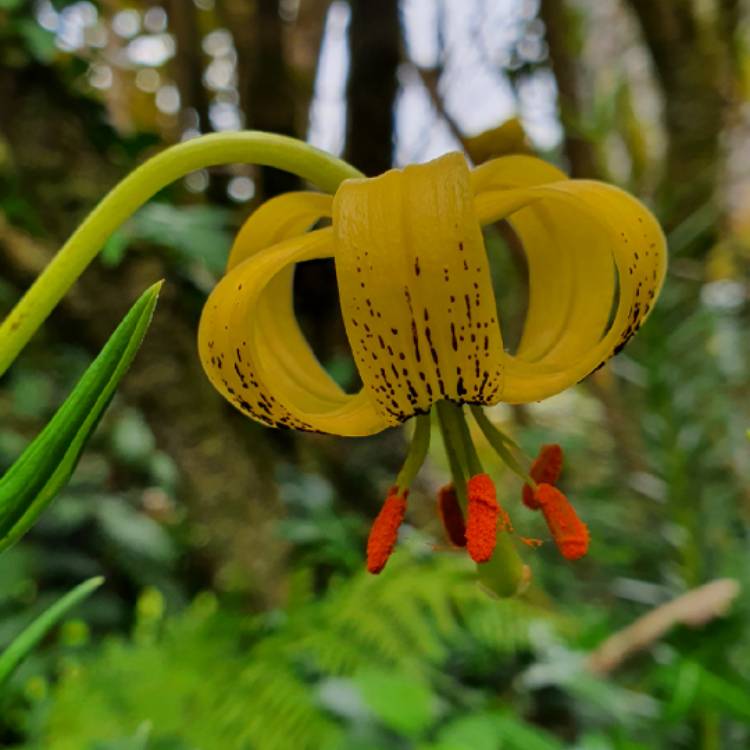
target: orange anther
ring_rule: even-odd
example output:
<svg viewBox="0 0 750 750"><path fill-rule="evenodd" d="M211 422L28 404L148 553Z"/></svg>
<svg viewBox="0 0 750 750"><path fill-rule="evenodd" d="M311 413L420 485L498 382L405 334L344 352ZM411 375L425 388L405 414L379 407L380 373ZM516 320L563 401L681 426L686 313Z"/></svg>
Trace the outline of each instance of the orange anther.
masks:
<svg viewBox="0 0 750 750"><path fill-rule="evenodd" d="M552 536L561 554L568 560L575 560L584 556L588 550L589 540L588 528L580 519L565 495L556 488L548 484L539 484L534 497L544 516Z"/></svg>
<svg viewBox="0 0 750 750"><path fill-rule="evenodd" d="M450 484L441 488L438 493L438 511L447 536L451 544L456 547L466 547L466 526L461 508L458 502L456 491L454 485Z"/></svg>
<svg viewBox="0 0 750 750"><path fill-rule="evenodd" d="M529 472L532 479L539 484L544 483L552 485L556 483L562 470L563 454L560 444L546 444L541 447L538 456L534 461ZM533 489L527 483L523 488L522 501L528 508L536 510L540 507L535 498Z"/></svg>
<svg viewBox="0 0 750 750"><path fill-rule="evenodd" d="M398 495L398 487L392 487L378 515L372 525L368 539L367 548L367 568L370 573L377 574L384 568L392 552L397 540L399 528L403 520L406 510L408 490Z"/></svg>
<svg viewBox="0 0 750 750"><path fill-rule="evenodd" d="M502 530L512 530L508 515L497 503L495 486L487 474L479 474L470 478L467 484L468 506L468 517L466 531L467 549L472 559L478 563L487 562L492 556L495 547L498 524Z"/></svg>

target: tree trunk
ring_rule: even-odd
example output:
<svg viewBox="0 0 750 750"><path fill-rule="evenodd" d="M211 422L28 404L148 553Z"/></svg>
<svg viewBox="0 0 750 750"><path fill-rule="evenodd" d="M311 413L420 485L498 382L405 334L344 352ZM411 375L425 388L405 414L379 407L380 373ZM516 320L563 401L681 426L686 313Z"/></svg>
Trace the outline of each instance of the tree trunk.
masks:
<svg viewBox="0 0 750 750"><path fill-rule="evenodd" d="M400 30L397 0L351 0L352 11L349 34L351 58L347 90L346 159L369 176L380 174L390 168L392 163L394 135L394 107L398 86L397 72L400 59Z"/></svg>
<svg viewBox="0 0 750 750"><path fill-rule="evenodd" d="M572 46L569 21L565 0L541 0L540 9L540 17L544 21L551 65L558 89L558 104L564 131L564 149L571 176L577 178L595 178L599 173L594 146L581 132L580 123L581 107L579 85L579 74Z"/></svg>
<svg viewBox="0 0 750 750"><path fill-rule="evenodd" d="M730 92L735 61L734 26L738 10L736 0L718 3L713 21L697 17L693 3L688 0L628 0L637 18L663 93L665 126L668 137L667 153L660 193L662 216L667 228L671 229L700 211L709 210L714 220L708 219L703 237L693 242L689 250L693 256L700 256L710 249L715 239L716 218L720 217L716 192L722 169L721 135L725 125L731 99Z"/></svg>
<svg viewBox="0 0 750 750"><path fill-rule="evenodd" d="M238 67L240 102L244 113L247 127L292 136L299 136L295 88L290 69L286 61L284 45L284 23L280 14L278 0L256 0L254 13L247 0L224 0L221 7L234 36L238 57ZM260 171L260 179L256 194L264 200L287 191L299 189L300 184L298 178L286 172L264 166Z"/></svg>
<svg viewBox="0 0 750 750"><path fill-rule="evenodd" d="M168 0L168 10L170 29L176 37L176 54L171 67L180 94L182 120L181 125L183 129L189 124L185 119L185 111L189 108L194 110L198 117L200 132L211 132L207 91L203 84L204 67L202 58L201 41L196 15L196 6L192 3L186 3L181 0Z"/></svg>
<svg viewBox="0 0 750 750"><path fill-rule="evenodd" d="M581 111L581 101L579 73L571 45L572 33L568 9L565 0L542 0L540 6L540 16L545 23L546 35L550 53L550 62L558 90L560 114L564 130L564 148L571 176L575 178L602 179L594 145L580 133ZM608 366L586 378L586 387L601 403L607 425L618 446L618 455L623 469L627 474L643 469L641 438L636 425L624 407L621 384Z"/></svg>

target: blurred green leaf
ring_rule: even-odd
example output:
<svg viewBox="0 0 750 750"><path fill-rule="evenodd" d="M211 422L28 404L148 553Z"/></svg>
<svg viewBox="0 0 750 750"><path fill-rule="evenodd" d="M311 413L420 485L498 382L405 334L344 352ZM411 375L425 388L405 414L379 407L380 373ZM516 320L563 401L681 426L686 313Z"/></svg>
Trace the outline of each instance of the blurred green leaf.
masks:
<svg viewBox="0 0 750 750"><path fill-rule="evenodd" d="M158 297L160 283L148 289L133 306L53 418L0 480L0 550L6 549L22 537L71 476L85 445L136 353L148 327Z"/></svg>
<svg viewBox="0 0 750 750"><path fill-rule="evenodd" d="M677 664L675 669L669 670L665 685L671 696L665 712L666 717L672 721L680 721L697 708L711 707L720 710L724 716L733 716L739 720L750 723L750 703L747 685L721 676L707 669L701 664L691 659L683 659Z"/></svg>
<svg viewBox="0 0 750 750"><path fill-rule="evenodd" d="M419 679L385 670L371 669L359 673L354 680L359 689L365 703L381 722L393 730L411 737L417 737L431 725L434 717L436 705L435 697L428 684Z"/></svg>
<svg viewBox="0 0 750 750"><path fill-rule="evenodd" d="M529 724L509 713L502 713L497 716L497 729L498 735L502 740L502 747L511 750L563 750L564 744L548 733Z"/></svg>
<svg viewBox="0 0 750 750"><path fill-rule="evenodd" d="M134 410L127 410L122 413L114 424L111 434L112 445L115 456L126 463L132 465L137 465L147 462L151 457L156 446L155 437L142 416Z"/></svg>
<svg viewBox="0 0 750 750"><path fill-rule="evenodd" d="M460 717L441 729L438 735L438 744L430 750L462 750L467 747L476 750L558 750L562 750L564 745L547 732L537 728L512 714L505 712L486 712Z"/></svg>
<svg viewBox="0 0 750 750"><path fill-rule="evenodd" d="M121 229L112 233L105 243L99 257L102 263L106 266L111 268L119 265L124 257L130 242L130 238L126 232Z"/></svg>
<svg viewBox="0 0 750 750"><path fill-rule="evenodd" d="M18 665L61 618L102 584L104 580L102 577L96 577L82 583L60 599L35 620L20 634L0 656L0 686L4 683Z"/></svg>
<svg viewBox="0 0 750 750"><path fill-rule="evenodd" d="M108 538L109 543L127 551L131 555L135 554L159 565L170 565L176 557L176 551L169 536L160 524L151 518L136 511L118 499L105 498L97 504L96 515L102 530Z"/></svg>
<svg viewBox="0 0 750 750"><path fill-rule="evenodd" d="M142 208L128 223L127 230L133 239L147 241L173 250L183 262L205 264L209 271L218 274L223 273L231 243L231 236L227 228L231 214L228 210L210 206L177 207L166 203L151 203Z"/></svg>
<svg viewBox="0 0 750 750"><path fill-rule="evenodd" d="M497 718L494 714L486 713L481 713L461 717L451 722L440 730L438 737L438 743L433 750L459 750L470 747L474 750L497 750L499 746L497 727Z"/></svg>
<svg viewBox="0 0 750 750"><path fill-rule="evenodd" d="M28 50L37 61L43 63L48 63L52 61L57 51L55 43L55 35L40 26L35 20L27 19L23 19L17 23L18 30L25 43Z"/></svg>

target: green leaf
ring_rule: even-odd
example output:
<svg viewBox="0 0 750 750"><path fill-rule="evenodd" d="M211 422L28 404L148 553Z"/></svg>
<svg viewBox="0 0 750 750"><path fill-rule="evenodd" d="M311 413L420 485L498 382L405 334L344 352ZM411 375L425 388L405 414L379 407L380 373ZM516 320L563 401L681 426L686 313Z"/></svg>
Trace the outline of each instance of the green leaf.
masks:
<svg viewBox="0 0 750 750"><path fill-rule="evenodd" d="M0 686L4 683L18 665L53 627L74 607L100 586L105 580L101 577L94 577L80 584L61 598L44 612L19 634L0 656Z"/></svg>
<svg viewBox="0 0 750 750"><path fill-rule="evenodd" d="M503 748L510 750L564 750L564 744L547 732L530 724L526 723L507 712L502 712L497 719L498 737L503 739Z"/></svg>
<svg viewBox="0 0 750 750"><path fill-rule="evenodd" d="M461 717L442 728L438 736L438 744L436 750L447 750L470 747L474 750L496 750L501 747L505 750L563 750L564 745L552 735L539 728L525 722L506 711L496 711L479 713Z"/></svg>
<svg viewBox="0 0 750 750"><path fill-rule="evenodd" d="M132 307L56 414L0 480L0 551L9 547L24 535L71 476L84 447L138 350L151 319L161 283L149 288Z"/></svg>
<svg viewBox="0 0 750 750"><path fill-rule="evenodd" d="M429 685L421 680L406 675L378 669L369 669L358 674L355 680L365 703L384 725L401 734L411 737L417 737L430 726L435 716L436 702Z"/></svg>
<svg viewBox="0 0 750 750"><path fill-rule="evenodd" d="M122 230L117 230L112 233L103 246L100 256L102 263L109 268L117 267L122 261L125 255L131 240L128 234Z"/></svg>
<svg viewBox="0 0 750 750"><path fill-rule="evenodd" d="M40 26L34 21L30 19L23 19L17 23L18 30L32 56L40 63L51 63L57 53L57 48L55 42L55 35Z"/></svg>
<svg viewBox="0 0 750 750"><path fill-rule="evenodd" d="M231 217L231 211L211 206L176 207L165 203L152 203L143 207L128 223L128 229L131 239L151 242L174 251L183 263L200 263L213 273L222 274L226 264L226 259L232 244L232 237L227 228Z"/></svg>
<svg viewBox="0 0 750 750"><path fill-rule="evenodd" d="M497 750L498 744L497 717L491 713L478 713L459 717L440 729L437 739L438 743L433 750L455 750L470 747L474 750Z"/></svg>

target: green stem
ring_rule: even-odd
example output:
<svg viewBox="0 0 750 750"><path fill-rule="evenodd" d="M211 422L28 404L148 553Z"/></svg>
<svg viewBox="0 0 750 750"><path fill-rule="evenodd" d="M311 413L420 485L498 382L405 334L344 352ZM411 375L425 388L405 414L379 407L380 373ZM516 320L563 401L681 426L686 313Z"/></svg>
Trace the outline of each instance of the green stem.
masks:
<svg viewBox="0 0 750 750"><path fill-rule="evenodd" d="M334 192L344 179L363 177L353 166L293 138L256 131L239 132L210 134L170 147L142 164L114 188L87 217L40 275L0 326L0 376L4 373L23 347L103 246L107 238L132 214L165 186L191 172L211 166L232 163L250 163L279 168L296 174L328 192Z"/></svg>
<svg viewBox="0 0 750 750"><path fill-rule="evenodd" d="M535 489L536 483L511 452L507 445L513 446L520 451L518 446L492 423L486 415L482 407L478 406L472 406L472 413L477 423L487 440L504 463L526 483Z"/></svg>
<svg viewBox="0 0 750 750"><path fill-rule="evenodd" d="M431 433L430 414L424 414L416 417L415 430L407 457L396 479L396 484L400 491L408 489L422 466L426 457L429 448Z"/></svg>

